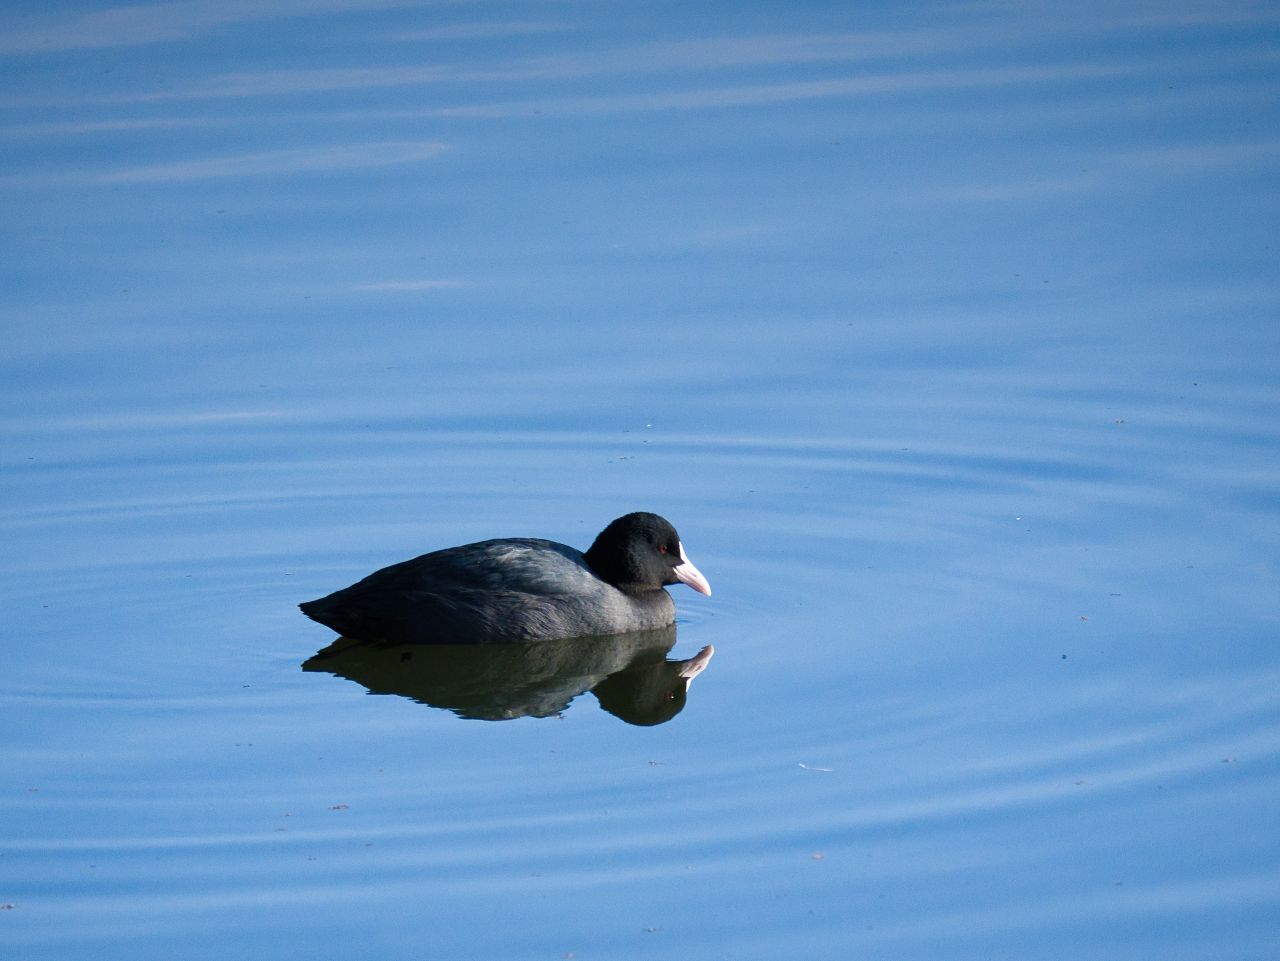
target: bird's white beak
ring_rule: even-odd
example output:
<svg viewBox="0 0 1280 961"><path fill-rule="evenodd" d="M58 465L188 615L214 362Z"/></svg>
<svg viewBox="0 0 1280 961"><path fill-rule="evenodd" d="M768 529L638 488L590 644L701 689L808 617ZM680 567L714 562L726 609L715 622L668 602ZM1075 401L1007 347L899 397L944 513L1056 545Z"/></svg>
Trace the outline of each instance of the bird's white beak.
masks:
<svg viewBox="0 0 1280 961"><path fill-rule="evenodd" d="M707 580L688 559L681 543L679 547L680 564L674 568L673 573L679 581L686 584L700 593L709 596L711 595L711 589Z"/></svg>

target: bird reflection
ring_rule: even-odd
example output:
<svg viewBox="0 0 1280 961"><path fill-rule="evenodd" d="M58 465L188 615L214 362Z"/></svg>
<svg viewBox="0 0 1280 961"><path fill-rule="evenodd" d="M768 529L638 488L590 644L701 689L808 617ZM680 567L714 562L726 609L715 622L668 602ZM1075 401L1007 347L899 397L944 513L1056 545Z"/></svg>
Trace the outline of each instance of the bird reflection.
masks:
<svg viewBox="0 0 1280 961"><path fill-rule="evenodd" d="M615 635L484 645L370 642L341 637L301 664L304 671L325 672L354 681L376 694L395 694L472 719L496 720L559 715L577 695L591 690L604 710L631 724L649 726L667 722L684 708L690 683L705 668L715 651L710 645L685 661L666 659L676 640L675 625L655 630Z"/></svg>

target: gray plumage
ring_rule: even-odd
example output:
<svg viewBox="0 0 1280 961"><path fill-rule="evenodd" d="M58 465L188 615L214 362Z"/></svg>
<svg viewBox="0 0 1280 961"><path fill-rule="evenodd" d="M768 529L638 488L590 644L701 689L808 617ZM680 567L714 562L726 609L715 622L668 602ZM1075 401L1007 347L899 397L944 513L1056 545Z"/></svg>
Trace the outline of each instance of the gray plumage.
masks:
<svg viewBox="0 0 1280 961"><path fill-rule="evenodd" d="M657 514L637 513L617 519L604 530L586 554L566 545L535 537L494 539L433 552L381 569L351 586L299 606L306 615L348 637L402 643L420 641L483 643L612 634L661 628L674 623L675 606L663 586L683 581L708 594L707 582L685 558L674 528Z"/></svg>

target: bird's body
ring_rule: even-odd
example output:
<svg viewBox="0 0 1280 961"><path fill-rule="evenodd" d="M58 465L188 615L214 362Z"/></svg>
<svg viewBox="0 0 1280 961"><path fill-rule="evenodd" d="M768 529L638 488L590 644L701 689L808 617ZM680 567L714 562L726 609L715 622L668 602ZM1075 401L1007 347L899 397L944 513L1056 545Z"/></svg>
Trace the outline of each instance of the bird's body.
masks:
<svg viewBox="0 0 1280 961"><path fill-rule="evenodd" d="M299 606L306 615L348 637L401 643L419 641L485 643L603 635L662 628L674 622L675 607L663 585L683 582L709 595L708 583L686 558L673 527L655 514L630 514L610 524L585 554L564 544L536 538L500 538L436 551L381 569L347 588Z"/></svg>

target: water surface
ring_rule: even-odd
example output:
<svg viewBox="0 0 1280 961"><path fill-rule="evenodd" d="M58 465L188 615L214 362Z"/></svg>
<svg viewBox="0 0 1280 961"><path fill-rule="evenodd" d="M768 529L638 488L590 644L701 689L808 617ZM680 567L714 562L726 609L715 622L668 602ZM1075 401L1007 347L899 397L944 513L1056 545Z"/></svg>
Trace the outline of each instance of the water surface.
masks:
<svg viewBox="0 0 1280 961"><path fill-rule="evenodd" d="M927 5L647 8L592 4L408 5L338 1L316 5L85 7L7 15L3 101L3 587L8 661L0 683L0 925L10 955L21 959L378 956L390 958L1274 958L1280 927L1277 480L1277 17L1265 4ZM679 712L657 724L629 724L592 691L612 654L578 667L585 686L543 685L501 719L302 666L334 639L294 606L424 550L498 535L545 536L584 548L610 518L640 508L670 516L716 595L678 589L672 662L716 648Z"/></svg>

